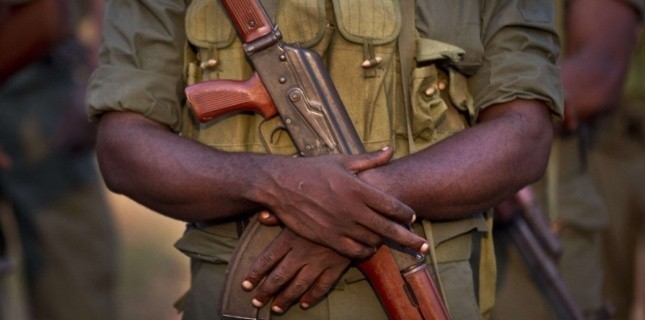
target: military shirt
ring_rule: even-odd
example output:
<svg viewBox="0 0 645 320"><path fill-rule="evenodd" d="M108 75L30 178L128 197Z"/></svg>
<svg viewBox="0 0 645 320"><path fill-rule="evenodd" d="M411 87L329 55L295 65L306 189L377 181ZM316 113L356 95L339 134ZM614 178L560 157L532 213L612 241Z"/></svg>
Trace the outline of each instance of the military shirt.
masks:
<svg viewBox="0 0 645 320"><path fill-rule="evenodd" d="M562 113L563 101L558 68L553 64L559 53L558 41L552 26L552 7L544 1L515 0L501 7L502 1L418 1L418 30L427 37L454 44L466 50L466 61L478 65L478 71L469 78L469 86L478 109L517 98L544 100L557 115ZM123 0L113 0L106 4L104 41L100 53L100 65L94 75L88 100L90 118L95 119L103 112L115 110L127 110L141 113L178 131L181 125L181 107L185 102L183 91L185 85L183 52L187 41L185 33L185 14L190 1L148 0L134 2Z"/></svg>
<svg viewBox="0 0 645 320"><path fill-rule="evenodd" d="M209 0L177 1L136 1L114 0L107 3L104 40L100 54L100 65L93 76L88 97L88 113L95 121L103 112L124 110L138 112L186 136L226 151L262 151L252 142L247 146L231 146L230 141L220 142L235 135L227 130L213 131L220 123L213 125L196 124L187 110L183 89L190 83L220 76L204 72L195 79L192 74L194 55L210 55L230 44L222 30L211 26L226 23L213 18L222 16L202 9L213 5ZM493 1L416 1L416 28L420 39L425 39L464 50L462 55L450 58L450 69L463 76L474 102L459 112L465 114L469 123L475 123L479 112L492 105L518 99L534 99L544 101L556 116L561 116L563 103L559 70L555 64L559 49L558 39L553 27L553 13L550 1ZM333 59L335 52L344 50L357 34L371 33L360 23L352 23L354 18L368 18L365 22L395 29L402 18L397 13L398 0L379 0L381 7L393 9L391 21L368 10L357 10L362 6L374 6L373 1L343 0L314 1L284 0L277 5L290 6L288 10L279 10L276 19L286 40L296 39L311 29L336 27L342 36L334 35L325 58L335 83L354 83L345 79L349 70L361 70L360 62L345 64L345 59ZM215 229L203 230L189 230L177 246L185 252L191 252L202 260L226 262L236 242L236 225L224 224ZM389 142L390 134L380 135L378 124L370 126L363 123L381 117L386 119L391 109L382 110L365 103L350 103L356 94L355 89L337 85L341 98L345 103L367 149L372 150ZM482 215L472 218L437 224L432 230L436 243L445 242L442 261L467 261L470 251L464 257L457 248L470 248L471 239L458 236L471 231L486 229ZM423 126L431 127L449 117L447 107L442 107L436 116L431 105L429 110L413 110L412 121L425 117L419 128L412 122L415 144L418 135L431 144L456 131L450 129L448 133L427 132ZM241 79L248 75L248 64L239 66L241 73L232 72L224 66L243 59L243 54L224 57L221 74L232 73L232 78ZM334 22L323 20L322 24L307 19L307 15L326 15L324 6L333 2ZM414 70L413 78L430 74L440 78L438 71L423 66ZM288 12L299 12L305 10L295 26L289 26ZM392 54L378 45L392 39L368 42L365 47L375 46L377 53ZM244 132L257 129L252 124L244 126L235 125L230 127ZM397 140L401 132L395 123L390 130L394 132L392 140ZM321 37L315 36L314 50L320 50ZM389 95L379 92L384 100L394 100ZM304 37L304 46L308 47L311 39ZM459 100L450 92L449 100ZM281 12L287 12L287 18L282 20ZM400 144L393 142L398 152ZM376 24L370 18L380 19ZM314 7L323 6L322 12Z"/></svg>

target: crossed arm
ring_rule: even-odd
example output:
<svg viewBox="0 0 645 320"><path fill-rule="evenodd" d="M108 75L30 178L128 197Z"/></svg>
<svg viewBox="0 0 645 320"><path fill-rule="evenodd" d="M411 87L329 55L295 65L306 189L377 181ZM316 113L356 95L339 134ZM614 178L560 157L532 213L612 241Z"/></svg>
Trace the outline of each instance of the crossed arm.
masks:
<svg viewBox="0 0 645 320"><path fill-rule="evenodd" d="M135 113L111 112L102 116L99 123L97 151L101 171L109 188L118 193L122 193L155 210L175 218L190 221L230 219L240 214L269 209L298 237L292 237L322 254L308 259L324 258L327 264L309 263L320 266L299 274L299 280L309 284L315 283L300 300L305 307L322 296L353 258L366 257L372 253L382 237L387 237L406 246L420 250L426 241L409 232L399 224L411 222L415 212L424 218L451 219L467 216L490 207L540 176L546 166L552 134L548 108L539 101L516 100L487 108L480 116L480 124L414 155L388 163L392 154L391 150L356 156L340 155L301 159L281 156L220 152L173 133L166 127ZM278 289L295 277L298 267L281 264L287 267L271 271L285 274L284 283L268 283L258 290L255 303L260 306L274 296L274 310L279 312L285 309L303 294L302 286L292 283L278 294ZM253 288L265 266L258 266L246 285ZM276 244L286 254L299 254Z"/></svg>

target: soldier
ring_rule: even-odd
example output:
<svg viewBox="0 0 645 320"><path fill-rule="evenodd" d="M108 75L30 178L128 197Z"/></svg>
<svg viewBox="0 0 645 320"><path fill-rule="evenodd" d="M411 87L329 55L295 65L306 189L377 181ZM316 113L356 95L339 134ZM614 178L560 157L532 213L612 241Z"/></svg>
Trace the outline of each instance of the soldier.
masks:
<svg viewBox="0 0 645 320"><path fill-rule="evenodd" d="M555 230L563 245L563 252L560 261L560 271L575 301L586 317L590 319L605 318L610 310L604 298L603 289L602 233L607 227L609 217L606 206L592 179L588 156L591 149L590 127L593 120L603 115L618 102L632 52L639 18L644 10L642 1L616 1L595 0L591 1L554 1L562 15L561 34L565 44L559 64L562 68L562 76L565 93L565 120L558 129L559 134L555 140L545 179L537 185L542 194L544 210L550 214ZM503 319L513 318L540 319L553 317L536 288L529 284L529 274L522 274L512 260L508 266L507 281L502 282L494 318ZM503 241L497 241L498 247L501 251Z"/></svg>
<svg viewBox="0 0 645 320"><path fill-rule="evenodd" d="M290 157L295 151L289 137L279 132L264 144L257 131L263 118L246 113L231 115L200 125L187 108L182 89L191 84L211 79L248 79L252 71L224 13L215 0L173 1L115 1L108 2L100 66L93 75L88 99L90 116L99 123L97 148L100 167L108 187L166 215L190 222L177 247L191 257L192 282L184 303L184 319L210 319L217 316L226 268L246 218L261 210L268 210L285 225L286 239L277 237L267 258L269 264L285 261L266 273L252 269L245 285L256 288L253 304L259 307L270 302L272 311L288 319L384 319L386 315L364 277L350 264L352 259L369 257L383 236L415 250L427 250L427 238L434 244L446 300L454 319L480 319L491 307L495 270L491 254L485 254L474 272L469 263L473 243L491 253L490 221L487 209L543 174L550 148L552 115L561 115L560 79L554 61L559 51L549 1L400 1L385 0L265 1L287 42L296 42L321 54L369 154L356 156ZM409 222L416 213L414 227L425 239L402 229L399 222ZM411 37L410 47L396 41L406 35ZM481 274L479 284L473 283L473 274ZM301 306L288 308L297 301Z"/></svg>
<svg viewBox="0 0 645 320"><path fill-rule="evenodd" d="M639 265L637 256L642 254L644 246L645 224L645 159L645 95L643 91L645 84L645 40L641 27L640 40L640 47L633 58L622 98L617 108L599 120L593 131L598 146L591 152L590 162L592 171L599 190L609 210L609 227L605 230L603 241L604 248L603 255L605 271L605 293L614 304L617 319L645 319L645 296L643 292L645 286L643 282L645 269L642 258Z"/></svg>
<svg viewBox="0 0 645 320"><path fill-rule="evenodd" d="M31 319L115 319L117 315L116 304L116 235L96 169L93 146L94 134L85 116L83 100L86 81L95 63L96 48L92 47L93 33L97 33L98 21L102 4L95 1L70 1L35 0L31 1L3 1L0 28L0 146L10 161L0 173L0 194L10 205L17 223L21 252L24 262L15 264L24 267L25 287L27 295L26 316Z"/></svg>

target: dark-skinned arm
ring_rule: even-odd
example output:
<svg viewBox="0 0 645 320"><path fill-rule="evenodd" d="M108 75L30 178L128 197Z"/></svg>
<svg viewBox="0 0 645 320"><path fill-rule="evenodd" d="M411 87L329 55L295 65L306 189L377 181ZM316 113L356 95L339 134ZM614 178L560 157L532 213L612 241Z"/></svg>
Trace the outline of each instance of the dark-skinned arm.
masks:
<svg viewBox="0 0 645 320"><path fill-rule="evenodd" d="M359 174L362 179L395 196L413 208L420 217L435 219L455 219L465 217L492 207L518 190L523 186L538 179L545 170L553 134L549 108L539 101L516 100L489 107L481 113L479 124L453 136L438 144L415 154L363 172ZM286 235L280 235L250 268L243 286L248 289L256 289L253 304L260 308L272 298L272 311L281 313L297 301L305 308L323 297L333 285L350 261L326 248L320 248ZM276 221L267 213L267 221Z"/></svg>
<svg viewBox="0 0 645 320"><path fill-rule="evenodd" d="M620 1L596 0L572 1L568 8L566 31L567 39L565 56L559 62L562 72L562 79L565 92L565 114L564 129L575 130L580 122L585 122L598 115L608 111L616 105L622 93L622 88L636 39L638 16L635 10L625 2Z"/></svg>
<svg viewBox="0 0 645 320"><path fill-rule="evenodd" d="M383 236L387 236L397 242L417 250L427 247L426 240L410 232L398 223L408 223L414 219L414 213L409 207L358 178L355 173L388 163L393 151L387 150L359 156L335 155L310 158L295 158L288 156L222 152L173 133L165 126L136 113L118 111L106 113L100 118L97 142L97 152L100 168L108 187L115 192L124 194L160 213L186 221L222 220L264 209L270 210L292 231L314 242L331 247L349 257L362 258L372 254Z"/></svg>
<svg viewBox="0 0 645 320"><path fill-rule="evenodd" d="M359 175L368 182L389 194L393 195L414 209L420 217L432 219L454 219L468 216L488 209L505 199L524 186L537 180L543 175L548 159L553 135L550 112L546 105L540 101L526 100L515 100L486 108L480 115L478 125L463 131L427 149L407 157L392 162L391 164L363 172Z"/></svg>

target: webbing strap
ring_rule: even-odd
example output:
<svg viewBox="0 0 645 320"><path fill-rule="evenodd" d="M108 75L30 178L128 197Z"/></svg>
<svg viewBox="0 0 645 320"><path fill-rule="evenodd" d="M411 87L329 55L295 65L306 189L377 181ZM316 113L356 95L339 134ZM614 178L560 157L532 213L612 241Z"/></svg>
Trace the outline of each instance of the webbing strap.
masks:
<svg viewBox="0 0 645 320"><path fill-rule="evenodd" d="M400 0L402 17L402 28L398 40L398 50L401 72L401 81L404 104L409 149L409 153L413 153L416 151L414 145L414 138L411 127L411 107L412 109L410 92L411 82L411 76L413 71L415 58L417 34L415 23L416 18L415 9L415 0ZM430 258L431 258L438 288L441 294L447 309L450 312L443 286L440 278L432 232L426 234L430 247ZM432 230L427 222L428 228L425 230Z"/></svg>
<svg viewBox="0 0 645 320"><path fill-rule="evenodd" d="M406 125L408 140L409 153L415 153L413 132L411 126L411 101L410 96L411 76L413 68L414 54L416 51L416 31L414 22L415 20L415 4L414 0L401 0L402 26L401 32L398 39L398 50L401 72L400 71L405 114L406 118Z"/></svg>

